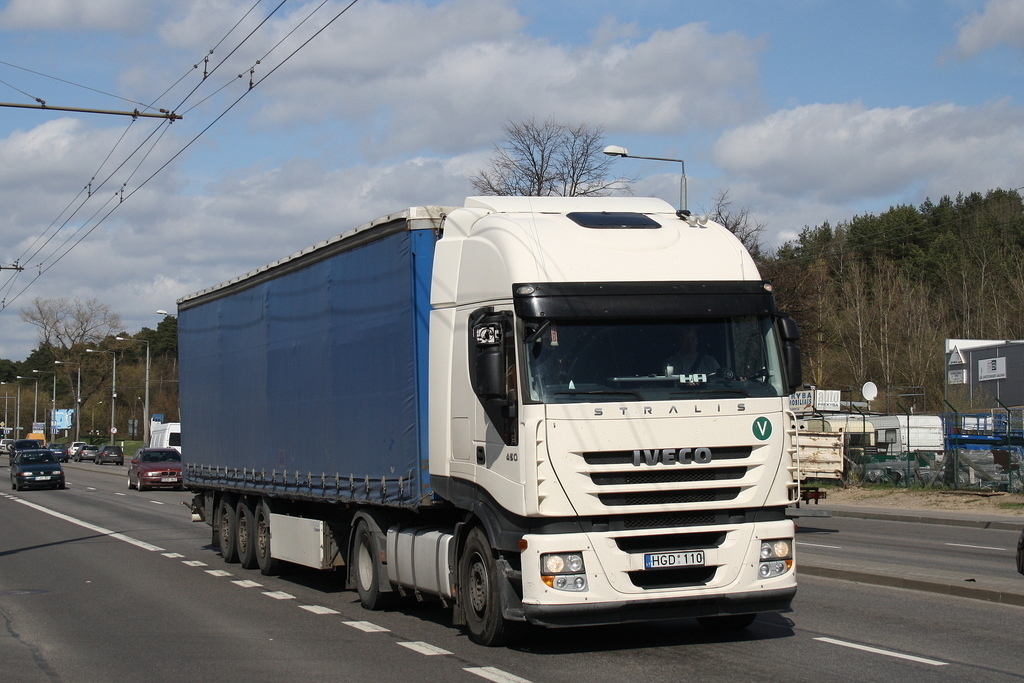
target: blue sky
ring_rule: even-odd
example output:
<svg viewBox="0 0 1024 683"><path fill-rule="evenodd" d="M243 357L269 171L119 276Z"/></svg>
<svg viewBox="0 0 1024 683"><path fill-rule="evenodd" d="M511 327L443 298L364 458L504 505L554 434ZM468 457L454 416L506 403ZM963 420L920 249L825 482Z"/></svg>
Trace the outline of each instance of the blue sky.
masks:
<svg viewBox="0 0 1024 683"><path fill-rule="evenodd" d="M808 227L947 194L1024 186L1024 111L1020 98L1024 61L1024 0L757 1L609 0L360 0L290 58L292 52L347 4L331 0L303 24L300 20L322 1L281 0L9 0L0 3L0 102L117 109L153 104L185 115L172 125L149 119L0 108L0 265L21 264L25 271L0 270L0 358L23 359L37 342L37 332L18 315L35 297L97 299L119 313L128 332L159 323L155 309L173 309L176 299L275 260L376 217L415 204L459 205L472 190L466 177L484 165L506 122L533 117L602 126L606 143L626 146L633 155L685 158L690 209L702 210L722 191L765 227L765 241L776 246ZM678 202L678 168L667 163L616 160L615 173L637 177L633 192ZM203 58L209 57L211 76L202 80ZM250 67L257 86L248 91Z"/></svg>

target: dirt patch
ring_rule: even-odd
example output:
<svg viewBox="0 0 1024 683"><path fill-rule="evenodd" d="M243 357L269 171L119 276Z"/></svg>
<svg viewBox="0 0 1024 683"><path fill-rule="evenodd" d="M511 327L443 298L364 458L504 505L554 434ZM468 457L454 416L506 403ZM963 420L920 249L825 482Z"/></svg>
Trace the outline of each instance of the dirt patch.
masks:
<svg viewBox="0 0 1024 683"><path fill-rule="evenodd" d="M912 490L889 488L861 488L856 487L845 489L828 489L826 503L838 505L856 505L910 509L923 509L974 512L981 512L1024 517L1024 494L988 493L945 491Z"/></svg>

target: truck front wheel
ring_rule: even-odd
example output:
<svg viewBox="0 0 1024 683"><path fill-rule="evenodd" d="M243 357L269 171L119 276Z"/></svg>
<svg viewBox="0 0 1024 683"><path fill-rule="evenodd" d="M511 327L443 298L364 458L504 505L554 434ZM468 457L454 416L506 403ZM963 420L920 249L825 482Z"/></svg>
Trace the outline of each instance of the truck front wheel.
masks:
<svg viewBox="0 0 1024 683"><path fill-rule="evenodd" d="M513 625L504 619L501 612L499 579L495 559L486 535L480 528L474 528L469 532L459 564L459 601L465 616L468 633L471 640L484 646L496 646L505 644L511 638Z"/></svg>
<svg viewBox="0 0 1024 683"><path fill-rule="evenodd" d="M369 610L379 610L386 607L390 594L380 591L381 565L377 558L376 544L368 524L363 520L357 524L353 539L354 563L353 571L356 587L362 606Z"/></svg>

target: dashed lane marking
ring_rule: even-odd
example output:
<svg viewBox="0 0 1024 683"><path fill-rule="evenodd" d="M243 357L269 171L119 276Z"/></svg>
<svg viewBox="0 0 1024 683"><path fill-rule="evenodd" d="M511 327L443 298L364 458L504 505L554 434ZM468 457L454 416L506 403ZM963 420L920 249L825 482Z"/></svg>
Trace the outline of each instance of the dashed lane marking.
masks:
<svg viewBox="0 0 1024 683"><path fill-rule="evenodd" d="M410 642L399 642L398 644L411 650L418 653L429 656L442 655L451 655L451 652L422 641L414 641Z"/></svg>
<svg viewBox="0 0 1024 683"><path fill-rule="evenodd" d="M262 594L275 599L282 600L290 600L295 599L295 596L285 592L279 591L267 591Z"/></svg>
<svg viewBox="0 0 1024 683"><path fill-rule="evenodd" d="M231 582L241 587L246 588L262 587L262 584L254 581L248 580L236 580Z"/></svg>
<svg viewBox="0 0 1024 683"><path fill-rule="evenodd" d="M314 605L301 605L300 608L315 614L324 615L339 614L339 612L330 608L324 606Z"/></svg>
<svg viewBox="0 0 1024 683"><path fill-rule="evenodd" d="M346 621L345 624L361 631L369 633L384 632L389 632L390 630L384 627L365 621Z"/></svg>
<svg viewBox="0 0 1024 683"><path fill-rule="evenodd" d="M232 576L232 574L226 570L216 569L204 570L209 574L216 577L221 577Z"/></svg>
<svg viewBox="0 0 1024 683"><path fill-rule="evenodd" d="M496 683L532 683L528 680L493 667L470 667L463 670Z"/></svg>

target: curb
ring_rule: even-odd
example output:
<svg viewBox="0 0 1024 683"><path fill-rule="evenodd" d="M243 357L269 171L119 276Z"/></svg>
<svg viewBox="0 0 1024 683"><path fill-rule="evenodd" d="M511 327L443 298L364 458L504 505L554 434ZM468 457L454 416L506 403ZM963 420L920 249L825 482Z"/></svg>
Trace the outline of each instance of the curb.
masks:
<svg viewBox="0 0 1024 683"><path fill-rule="evenodd" d="M1010 518L1004 519L955 517L938 515L934 513L924 514L913 511L903 510L895 512L883 512L875 510L862 510L846 508L842 509L834 508L824 508L821 510L830 512L832 516L864 519L893 521L926 524L938 524L973 528L1018 531L1024 529L1024 518L1017 520Z"/></svg>
<svg viewBox="0 0 1024 683"><path fill-rule="evenodd" d="M905 567L900 575L886 575L851 566L846 562L841 567L826 560L813 562L797 561L797 578L802 574L883 586L923 591L996 603L1024 607L1024 580L1020 581L984 578L976 580L963 578L949 573L929 572Z"/></svg>

